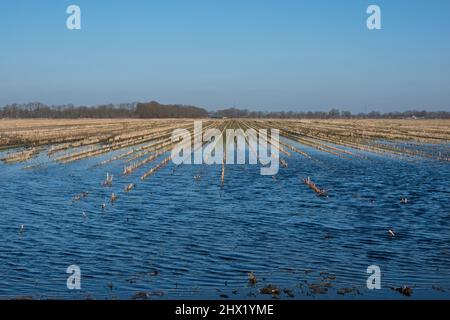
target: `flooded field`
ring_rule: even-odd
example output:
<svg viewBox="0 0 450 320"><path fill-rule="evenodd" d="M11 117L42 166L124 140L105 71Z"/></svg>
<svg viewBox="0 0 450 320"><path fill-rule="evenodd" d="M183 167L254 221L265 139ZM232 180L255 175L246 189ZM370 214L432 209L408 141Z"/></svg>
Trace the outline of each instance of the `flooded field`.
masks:
<svg viewBox="0 0 450 320"><path fill-rule="evenodd" d="M261 176L259 165L175 165L170 161L171 135L175 127L193 131L193 120L64 120L0 121L0 215L0 299L24 298L101 299L450 299L450 121L376 120L300 120L203 120L203 128L280 129L280 169L276 176ZM81 290L68 290L66 268L75 264L81 268ZM367 268L373 264L381 268L381 290L367 290Z"/></svg>

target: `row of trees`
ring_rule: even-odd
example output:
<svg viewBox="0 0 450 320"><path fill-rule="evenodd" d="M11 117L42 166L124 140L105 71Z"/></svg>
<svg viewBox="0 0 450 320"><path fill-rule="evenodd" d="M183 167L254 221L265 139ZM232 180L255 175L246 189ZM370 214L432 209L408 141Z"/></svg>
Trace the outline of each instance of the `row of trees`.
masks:
<svg viewBox="0 0 450 320"><path fill-rule="evenodd" d="M450 111L414 111L396 112L382 113L378 112L362 113L353 114L349 111L341 111L337 109L332 109L327 112L318 111L298 112L287 112L283 111L277 112L260 112L231 108L229 109L220 110L210 114L214 117L221 118L225 117L228 118L268 118L291 119L362 119L366 118L377 119L396 119L413 118L436 119L450 119Z"/></svg>
<svg viewBox="0 0 450 320"><path fill-rule="evenodd" d="M133 104L112 105L112 104L93 107L68 105L54 106L48 106L41 103L31 103L23 105L16 104L8 105L0 109L0 118L46 118L61 119L70 118L68 119L77 118L129 118L135 116L135 105Z"/></svg>
<svg viewBox="0 0 450 320"><path fill-rule="evenodd" d="M58 119L67 118L205 118L209 117L218 118L269 118L292 119L355 119L362 118L385 119L420 118L429 119L450 119L450 111L417 111L395 112L384 113L376 112L352 114L350 111L341 111L337 109L332 109L328 112L313 111L305 112L261 112L245 110L233 108L211 112L199 107L184 105L163 105L157 102L153 101L148 103L132 103L115 105L111 104L92 107L68 105L56 106L48 106L41 103L31 103L23 105L16 104L8 105L0 109L0 118L54 118Z"/></svg>
<svg viewBox="0 0 450 320"><path fill-rule="evenodd" d="M23 105L16 104L8 105L0 109L0 118L53 118L57 119L68 118L204 118L209 116L208 112L204 109L192 106L176 105L163 105L153 101L149 103L135 103L115 105L111 104L107 105L101 105L93 107L68 105L56 106L48 106L41 103L31 103Z"/></svg>
<svg viewBox="0 0 450 320"><path fill-rule="evenodd" d="M205 118L209 116L208 112L205 109L193 106L177 105L162 105L157 102L153 101L149 103L138 103L135 110L135 115L139 118Z"/></svg>

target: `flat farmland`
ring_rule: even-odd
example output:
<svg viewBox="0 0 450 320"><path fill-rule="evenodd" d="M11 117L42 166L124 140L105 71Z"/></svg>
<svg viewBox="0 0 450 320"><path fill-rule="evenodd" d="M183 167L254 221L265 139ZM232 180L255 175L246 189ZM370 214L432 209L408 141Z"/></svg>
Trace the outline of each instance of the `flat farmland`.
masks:
<svg viewBox="0 0 450 320"><path fill-rule="evenodd" d="M2 244L0 248L0 298L30 297L35 298L136 298L242 298L246 299L283 298L407 298L396 289L408 286L415 298L449 298L450 253L448 249L450 220L450 120L368 120L214 119L203 119L201 132L195 131L194 119L82 119L77 120L0 120L0 203ZM174 164L171 153L176 144L171 138L175 129L183 129L192 140L201 139L191 152L222 142L224 152L239 140L201 140L208 129L216 129L225 139L227 130L267 130L269 135L262 140L279 154L279 171L271 176L260 175L260 165L219 163L213 164ZM84 276L81 291L67 291L65 269L72 264L79 265ZM366 268L372 265L378 265L383 273L382 290L368 290ZM244 140L246 158L255 151L247 136ZM279 143L273 141L273 129L279 129Z"/></svg>

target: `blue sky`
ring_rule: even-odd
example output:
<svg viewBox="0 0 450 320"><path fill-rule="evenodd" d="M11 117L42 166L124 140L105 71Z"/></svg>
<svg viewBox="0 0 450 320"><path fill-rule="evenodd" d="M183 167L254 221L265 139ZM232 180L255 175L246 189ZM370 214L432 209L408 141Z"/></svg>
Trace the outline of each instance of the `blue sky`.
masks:
<svg viewBox="0 0 450 320"><path fill-rule="evenodd" d="M411 109L450 110L450 0L391 0L387 1L343 0L115 0L5 0L0 3L0 105L17 102L39 101L50 104L94 104L157 100L163 103L195 104L212 110L225 107L236 107L257 110L328 110L333 107L354 111L392 111ZM80 5L82 12L82 31L66 30L66 7L71 4ZM366 8L371 4L380 5L382 12L382 31L369 31L366 27Z"/></svg>

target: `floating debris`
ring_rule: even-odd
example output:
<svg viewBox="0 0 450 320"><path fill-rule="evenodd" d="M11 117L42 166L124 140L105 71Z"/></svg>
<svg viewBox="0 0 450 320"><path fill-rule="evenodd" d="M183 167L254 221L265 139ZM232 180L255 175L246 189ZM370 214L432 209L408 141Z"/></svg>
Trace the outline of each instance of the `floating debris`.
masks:
<svg viewBox="0 0 450 320"><path fill-rule="evenodd" d="M103 186L107 187L111 187L113 183L113 175L110 175L107 171L107 176L105 181L103 182Z"/></svg>
<svg viewBox="0 0 450 320"><path fill-rule="evenodd" d="M388 233L390 237L395 237L396 236L395 232L391 229L390 230L389 228Z"/></svg>
<svg viewBox="0 0 450 320"><path fill-rule="evenodd" d="M283 288L283 292L289 297L292 298L296 297L295 296L292 290L287 288L286 288L284 290Z"/></svg>
<svg viewBox="0 0 450 320"><path fill-rule="evenodd" d="M310 285L309 286L310 292L313 294L324 294L328 292L328 286L325 286L321 284L312 284Z"/></svg>
<svg viewBox="0 0 450 320"><path fill-rule="evenodd" d="M341 288L337 290L337 294L343 295L354 292L354 289L352 288Z"/></svg>
<svg viewBox="0 0 450 320"><path fill-rule="evenodd" d="M82 214L83 218L87 218L87 215L85 211L83 211Z"/></svg>
<svg viewBox="0 0 450 320"><path fill-rule="evenodd" d="M275 287L270 284L269 285L265 287L260 289L260 293L263 294L267 294L278 295L280 294L280 290L279 289Z"/></svg>
<svg viewBox="0 0 450 320"><path fill-rule="evenodd" d="M325 197L327 197L327 193L324 189L320 189L315 183L311 181L310 176L303 180L306 185L307 185L315 192L320 196Z"/></svg>
<svg viewBox="0 0 450 320"><path fill-rule="evenodd" d="M83 198L86 198L87 197L89 193L86 191L83 192L73 197L72 201L75 202L79 201Z"/></svg>
<svg viewBox="0 0 450 320"><path fill-rule="evenodd" d="M132 299L135 300L139 299L144 300L145 300L152 297L160 297L164 296L164 292L160 291L148 292L146 292L141 291L133 295Z"/></svg>
<svg viewBox="0 0 450 320"><path fill-rule="evenodd" d="M397 288L392 288L393 290L398 292L406 296L411 296L411 295L413 292L412 288L409 287L404 285L404 286Z"/></svg>
<svg viewBox="0 0 450 320"><path fill-rule="evenodd" d="M148 293L144 292L139 292L135 294L134 294L132 298L132 299L136 300L139 299L148 299L149 297Z"/></svg>
<svg viewBox="0 0 450 320"><path fill-rule="evenodd" d="M257 279L253 272L250 272L247 274L250 285L255 285L257 283Z"/></svg>
<svg viewBox="0 0 450 320"><path fill-rule="evenodd" d="M284 159L280 158L279 159L280 163L283 168L288 168L288 164Z"/></svg>
<svg viewBox="0 0 450 320"><path fill-rule="evenodd" d="M114 193L113 192L110 198L110 202L113 203L118 199L118 196Z"/></svg>

